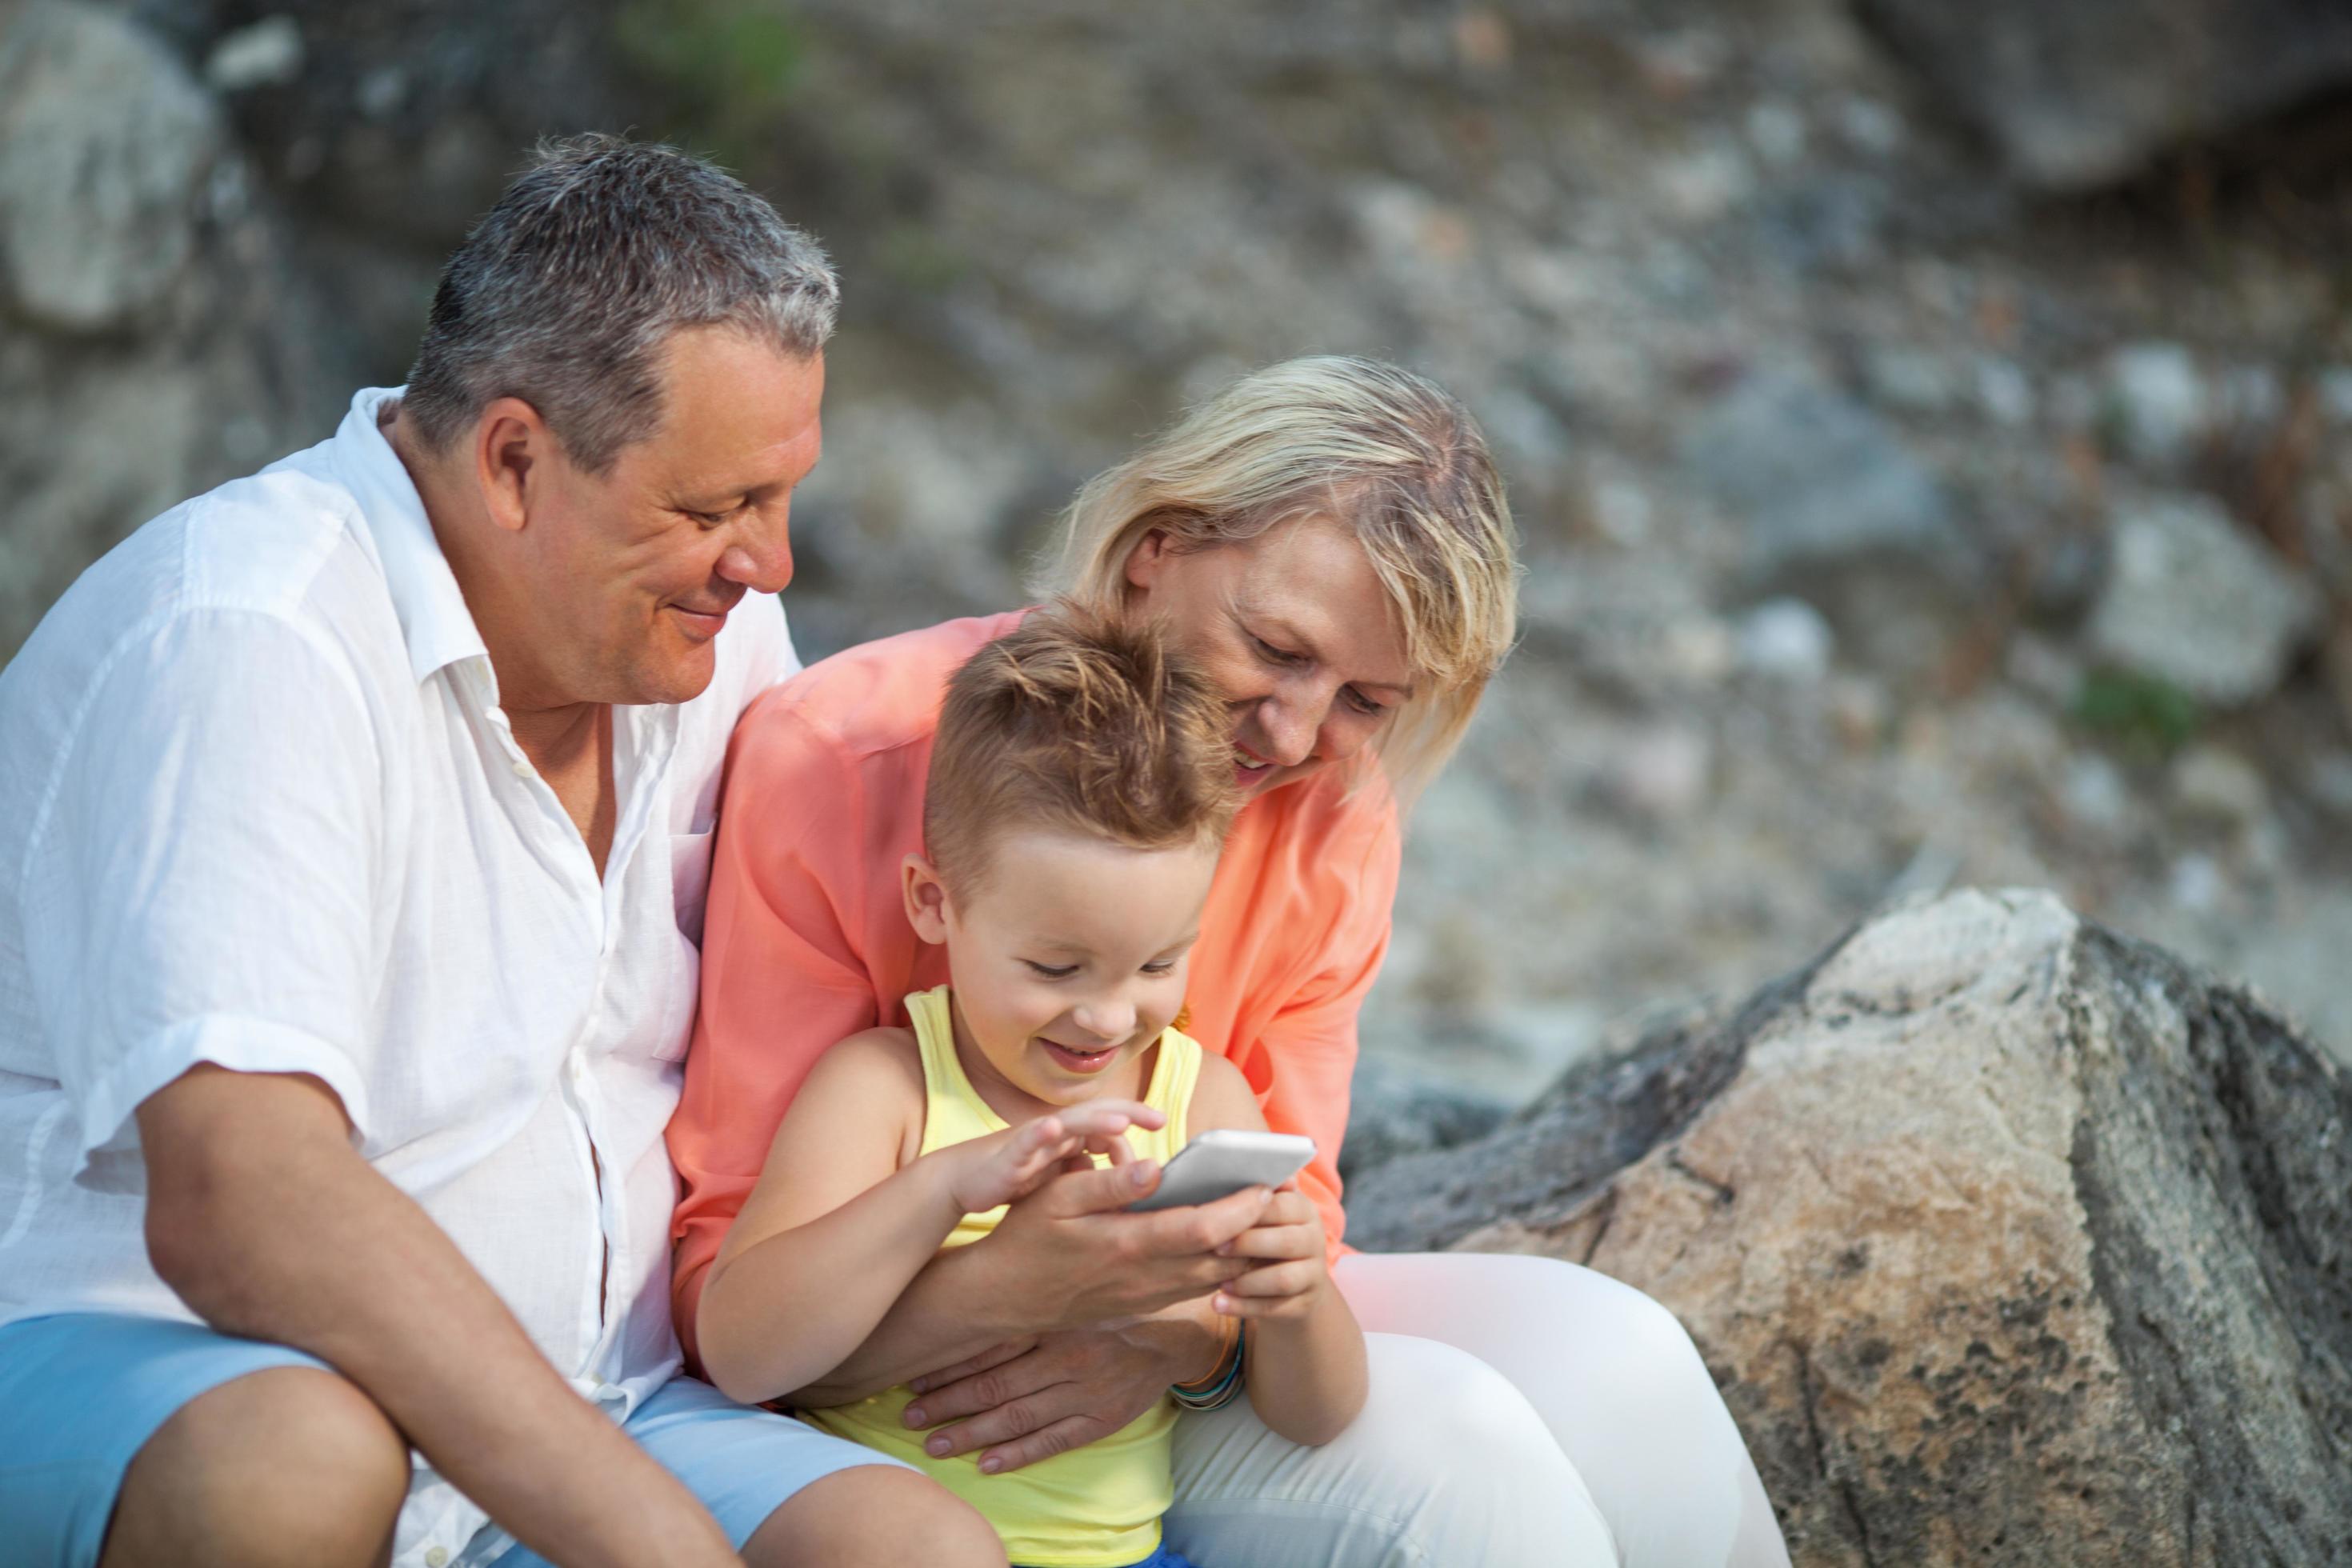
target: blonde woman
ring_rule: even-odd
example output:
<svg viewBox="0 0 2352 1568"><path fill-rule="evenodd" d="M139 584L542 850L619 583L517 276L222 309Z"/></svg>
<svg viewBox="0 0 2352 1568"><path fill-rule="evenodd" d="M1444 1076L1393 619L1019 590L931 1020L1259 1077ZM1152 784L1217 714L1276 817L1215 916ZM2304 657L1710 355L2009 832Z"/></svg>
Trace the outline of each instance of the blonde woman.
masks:
<svg viewBox="0 0 2352 1568"><path fill-rule="evenodd" d="M1371 1389L1361 1416L1335 1442L1309 1450L1275 1436L1232 1393L1233 1336L1212 1307L1284 1289L1283 1264L1261 1264L1293 1198L1251 1192L1196 1208L1130 1215L1135 1167L1066 1176L1016 1205L991 1237L935 1259L862 1347L793 1399L824 1407L912 1382L919 1397L906 1415L935 1455L971 1455L984 1473L1015 1468L1117 1430L1173 1387L1181 1402L1169 1544L1209 1566L1623 1563L1628 1568L1761 1568L1788 1559L1751 1461L1697 1354L1672 1315L1633 1289L1569 1264L1527 1258L1349 1254L1336 1165L1356 1050L1356 1016L1389 942L1403 805L1447 760L1514 637L1517 563L1505 496L1475 424L1441 388L1389 364L1328 356L1293 361L1241 379L1082 490L1070 508L1055 592L1102 614L1160 621L1224 694L1244 805L1220 863L1191 962L1187 1031L1241 1068L1273 1129L1312 1135L1320 1153L1300 1183L1337 1254L1331 1276L1367 1332ZM900 864L921 846L922 789L946 678L978 647L1020 623L1022 612L945 624L853 649L804 672L748 711L735 738L707 910L701 1012L668 1144L681 1178L675 1319L691 1354L702 1284L796 1089L830 1043L904 1018L901 999L947 978L901 912Z"/></svg>

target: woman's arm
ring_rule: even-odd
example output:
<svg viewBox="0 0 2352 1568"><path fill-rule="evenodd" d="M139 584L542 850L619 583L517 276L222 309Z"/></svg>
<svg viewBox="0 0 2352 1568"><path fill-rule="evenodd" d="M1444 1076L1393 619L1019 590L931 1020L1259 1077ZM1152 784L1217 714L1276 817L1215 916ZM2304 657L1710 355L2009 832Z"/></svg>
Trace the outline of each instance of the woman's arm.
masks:
<svg viewBox="0 0 2352 1568"><path fill-rule="evenodd" d="M666 1135L682 1192L671 1226L675 1247L673 1318L689 1363L700 1365L698 1300L726 1236L751 1194L793 1097L833 1045L883 1023L856 925L864 889L859 853L867 835L864 792L856 768L829 735L805 721L792 699L813 672L756 701L740 724L730 749L706 909L699 1004L679 1102Z"/></svg>
<svg viewBox="0 0 2352 1568"><path fill-rule="evenodd" d="M1360 1329L1330 1278L1323 1225L1316 1205L1288 1183L1269 1200L1258 1225L1226 1246L1227 1253L1253 1266L1218 1292L1212 1304L1220 1311L1243 1319L1248 1329L1244 1371L1253 1409L1270 1429L1302 1445L1318 1445L1336 1437L1360 1411L1367 1391L1366 1352ZM1255 1097L1238 1069L1222 1058L1205 1056L1188 1119L1193 1133L1217 1127L1265 1130Z"/></svg>

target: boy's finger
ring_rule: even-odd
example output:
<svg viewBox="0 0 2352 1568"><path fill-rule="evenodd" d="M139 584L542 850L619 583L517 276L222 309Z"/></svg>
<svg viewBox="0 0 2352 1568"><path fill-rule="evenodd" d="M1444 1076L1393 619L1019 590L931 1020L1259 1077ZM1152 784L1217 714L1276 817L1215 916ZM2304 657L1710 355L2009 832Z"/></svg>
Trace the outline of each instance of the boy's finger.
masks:
<svg viewBox="0 0 2352 1568"><path fill-rule="evenodd" d="M1153 1129L1165 1125L1165 1113L1140 1102L1126 1100L1102 1100L1064 1109L1057 1115L1067 1130L1081 1136L1116 1133L1133 1124Z"/></svg>
<svg viewBox="0 0 2352 1568"><path fill-rule="evenodd" d="M1303 1225L1265 1226L1255 1227L1218 1249L1220 1256L1277 1260L1318 1257L1325 1249L1318 1227Z"/></svg>
<svg viewBox="0 0 2352 1568"><path fill-rule="evenodd" d="M1312 1263L1296 1261L1267 1266L1248 1271L1229 1281L1218 1291L1212 1310L1226 1312L1227 1308L1215 1302L1286 1298L1303 1294L1314 1286L1317 1270Z"/></svg>

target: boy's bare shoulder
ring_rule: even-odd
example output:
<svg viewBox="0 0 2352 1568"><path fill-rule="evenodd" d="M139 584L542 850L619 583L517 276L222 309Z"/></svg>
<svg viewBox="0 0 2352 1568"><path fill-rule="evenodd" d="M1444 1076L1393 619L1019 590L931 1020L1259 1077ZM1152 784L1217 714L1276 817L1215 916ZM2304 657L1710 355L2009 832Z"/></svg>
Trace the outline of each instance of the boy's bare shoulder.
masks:
<svg viewBox="0 0 2352 1568"><path fill-rule="evenodd" d="M1242 1071L1227 1058L1203 1047L1187 1119L1197 1130L1213 1127L1262 1129L1265 1124L1255 1094Z"/></svg>
<svg viewBox="0 0 2352 1568"><path fill-rule="evenodd" d="M896 1091L898 1098L911 1097L919 1104L925 1091L919 1049L912 1029L886 1026L866 1029L842 1040L824 1053L811 1072L808 1088L817 1088L821 1079L825 1089L852 1091L870 1095Z"/></svg>
<svg viewBox="0 0 2352 1568"><path fill-rule="evenodd" d="M915 1157L926 1114L926 1091L919 1051L911 1030L885 1026L868 1029L840 1041L819 1058L797 1095L778 1132L778 1148L816 1138L832 1138L846 1126L870 1129L896 1147L896 1163L902 1167Z"/></svg>

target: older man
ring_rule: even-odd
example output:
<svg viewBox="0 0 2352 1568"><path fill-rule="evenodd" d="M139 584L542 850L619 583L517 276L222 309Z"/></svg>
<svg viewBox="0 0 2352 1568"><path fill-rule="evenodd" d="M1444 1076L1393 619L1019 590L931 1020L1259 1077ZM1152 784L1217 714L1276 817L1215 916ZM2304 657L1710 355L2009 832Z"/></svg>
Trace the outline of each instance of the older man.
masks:
<svg viewBox="0 0 2352 1568"><path fill-rule="evenodd" d="M0 1561L14 1565L420 1563L1003 1563L985 1524L915 1474L683 1378L667 1313L671 1173L662 1144L694 1005L700 908L725 743L742 707L797 665L774 594L789 578L788 501L818 457L823 357L837 290L821 253L740 184L671 150L592 138L554 147L511 187L449 264L405 392L363 391L331 440L159 516L80 578L0 679Z"/></svg>

